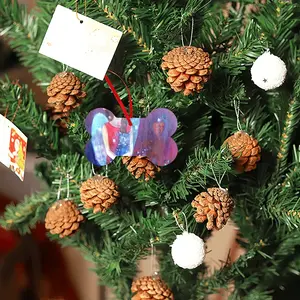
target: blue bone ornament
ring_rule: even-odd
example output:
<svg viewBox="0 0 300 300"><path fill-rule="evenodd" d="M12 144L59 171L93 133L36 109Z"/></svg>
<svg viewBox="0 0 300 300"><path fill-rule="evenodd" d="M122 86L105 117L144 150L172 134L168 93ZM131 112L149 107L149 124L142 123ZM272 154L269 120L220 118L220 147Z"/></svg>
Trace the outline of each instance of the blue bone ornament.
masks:
<svg viewBox="0 0 300 300"><path fill-rule="evenodd" d="M104 108L98 108L89 113L85 121L85 125L87 130L92 137L87 144L85 152L89 161L95 165L99 166L103 166L111 163L116 156L145 156L153 163L158 166L164 166L170 164L176 158L178 151L177 145L171 137L176 131L177 127L177 121L176 117L170 110L163 108L155 109L145 118L131 118L132 126L128 125L126 118L118 118L110 111Z"/></svg>

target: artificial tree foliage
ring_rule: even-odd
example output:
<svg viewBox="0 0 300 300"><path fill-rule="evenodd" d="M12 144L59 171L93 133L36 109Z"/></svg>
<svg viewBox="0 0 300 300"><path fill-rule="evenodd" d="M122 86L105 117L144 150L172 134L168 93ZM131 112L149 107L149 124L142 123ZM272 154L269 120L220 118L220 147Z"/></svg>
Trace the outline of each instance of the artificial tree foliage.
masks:
<svg viewBox="0 0 300 300"><path fill-rule="evenodd" d="M77 10L98 21L122 31L123 36L110 67L127 81L133 98L134 116L146 117L152 109L163 107L172 110L180 123L174 137L180 150L176 160L161 171L155 179L148 182L134 179L118 157L106 168L95 169L98 174L106 174L118 184L122 197L118 204L104 214L82 209L79 190L81 183L93 175L93 168L84 155L84 149L89 137L84 127L84 120L89 111L97 107L105 107L122 117L121 111L105 83L70 68L86 85L87 97L79 108L71 112L67 134L62 134L41 107L36 104L34 95L26 85L7 79L0 82L0 108L3 113L9 107L7 117L11 119L18 108L14 122L28 137L36 152L48 160L36 166L37 175L49 184L48 191L36 193L15 206L8 206L0 221L4 228L17 230L23 234L44 220L48 207L57 200L57 192L61 183L61 194L66 196L68 184L70 196L86 216L86 221L75 235L62 239L51 237L64 246L70 245L79 248L87 259L93 262L101 284L113 287L117 299L131 299L130 285L136 274L138 261L150 254L151 242L159 251L160 274L173 291L176 300L183 299L199 300L235 283L230 298L235 299L277 299L292 289L292 283L299 281L300 253L300 150L299 146L300 88L300 7L297 1L266 1L262 4L246 1L170 0L162 1L137 0L80 0ZM170 246L180 231L174 218L174 212L184 212L187 217L189 230L206 240L211 234L203 224L197 224L193 217L194 211L190 204L195 195L219 183L228 190L236 202L232 218L240 230L239 241L247 252L232 264L226 263L211 276L207 278L205 264L193 270L184 270L174 265L170 253ZM55 8L59 4L75 10L77 2L68 0L38 1L38 8L30 12L16 1L2 0L0 4L0 32L19 56L20 62L30 70L35 82L45 89L55 74L66 69L62 64L39 54L38 51ZM171 49L189 43L192 31L192 44L209 52L213 61L212 77L201 93L186 97L179 93L174 93L166 82L166 75L160 68L162 56ZM257 138L262 148L262 159L256 170L245 174L236 174L230 152L222 146L224 140L237 130L236 105L240 107L239 120L242 129ZM253 61L268 49L287 64L287 79L281 87L266 93L251 82L250 69ZM113 82L125 104L127 100L126 88L118 78L111 76ZM82 41L70 41L70 50Z"/></svg>

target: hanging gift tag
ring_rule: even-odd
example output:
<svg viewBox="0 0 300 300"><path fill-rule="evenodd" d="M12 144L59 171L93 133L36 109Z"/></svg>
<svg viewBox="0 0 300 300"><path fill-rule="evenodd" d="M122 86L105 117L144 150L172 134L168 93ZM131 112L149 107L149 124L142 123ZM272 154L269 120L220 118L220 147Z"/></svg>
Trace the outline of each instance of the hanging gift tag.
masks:
<svg viewBox="0 0 300 300"><path fill-rule="evenodd" d="M45 36L39 52L49 57L98 79L103 80L117 47L122 35L122 32L100 23L92 19L75 12L58 4L55 11Z"/></svg>
<svg viewBox="0 0 300 300"><path fill-rule="evenodd" d="M95 165L102 166L110 163L117 156L145 156L153 163L158 166L164 166L169 164L176 158L178 150L175 142L171 137L175 132L177 128L177 121L176 117L170 110L163 108L155 109L145 118L131 118L132 127L126 118L116 118L111 111L103 108L98 108L89 113L85 121L87 130L91 136L91 138L86 147L86 157Z"/></svg>
<svg viewBox="0 0 300 300"><path fill-rule="evenodd" d="M0 162L10 169L23 181L24 179L25 165L26 155L27 141L27 137L10 121L6 118L0 114L0 138L1 142L0 149Z"/></svg>

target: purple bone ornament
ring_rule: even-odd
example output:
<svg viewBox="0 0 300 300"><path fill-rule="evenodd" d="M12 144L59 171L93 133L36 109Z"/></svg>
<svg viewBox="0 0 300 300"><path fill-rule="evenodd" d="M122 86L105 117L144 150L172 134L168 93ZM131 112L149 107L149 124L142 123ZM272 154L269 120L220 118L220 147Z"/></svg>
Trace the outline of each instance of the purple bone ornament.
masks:
<svg viewBox="0 0 300 300"><path fill-rule="evenodd" d="M99 166L103 166L112 162L116 156L145 156L153 163L158 166L164 166L169 164L176 158L178 151L177 145L171 137L176 131L177 127L177 121L176 117L170 110L163 108L155 109L145 118L131 118L132 126L129 126L126 118L118 118L110 111L104 108L98 108L89 113L85 121L86 128L91 137L86 146L85 153L89 161L95 165Z"/></svg>

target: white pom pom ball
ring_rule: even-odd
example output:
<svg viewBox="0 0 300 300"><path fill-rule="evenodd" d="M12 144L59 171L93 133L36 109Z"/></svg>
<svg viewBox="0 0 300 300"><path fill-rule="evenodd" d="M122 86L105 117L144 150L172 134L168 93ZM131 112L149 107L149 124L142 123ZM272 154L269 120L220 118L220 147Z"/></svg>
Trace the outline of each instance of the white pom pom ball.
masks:
<svg viewBox="0 0 300 300"><path fill-rule="evenodd" d="M259 87L265 90L270 90L278 87L282 85L284 81L286 76L287 70L285 63L278 57L272 54L268 51L257 58L253 64L251 69L252 81Z"/></svg>
<svg viewBox="0 0 300 300"><path fill-rule="evenodd" d="M175 264L182 268L187 269L193 269L197 267L202 264L205 256L205 245L202 239L193 233L183 232L183 234L179 235L176 239L173 244L171 253Z"/></svg>

